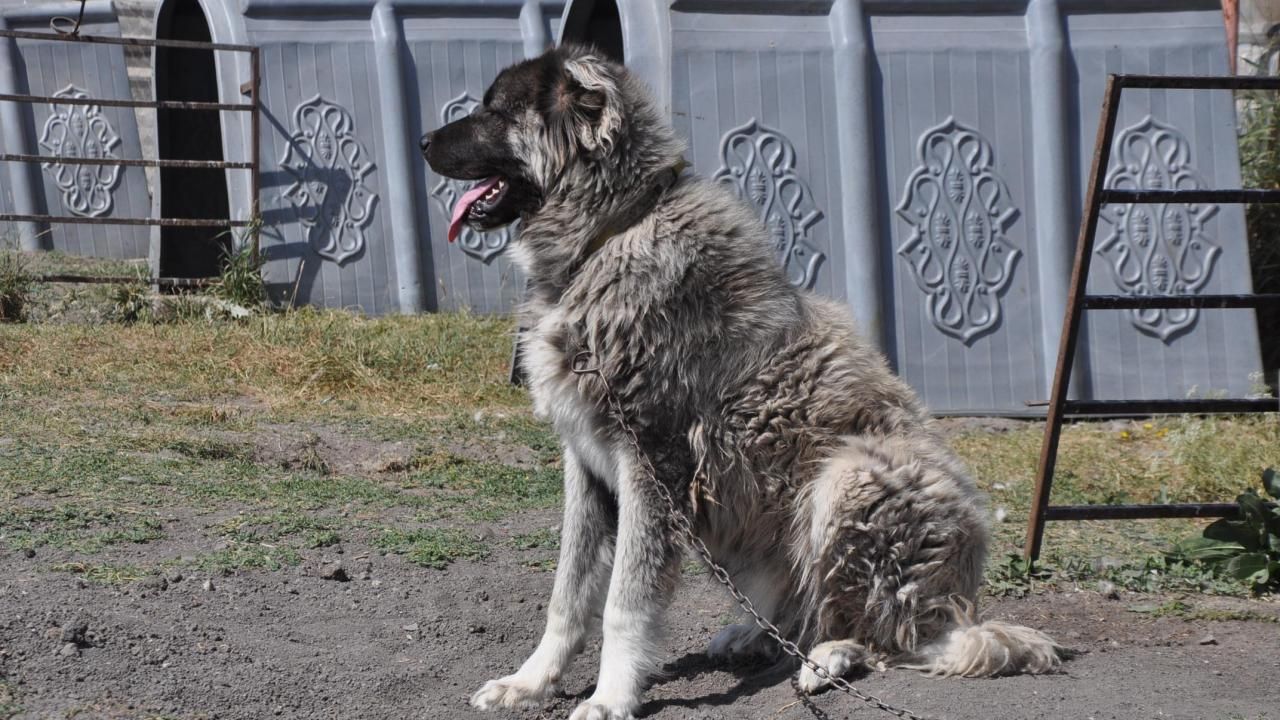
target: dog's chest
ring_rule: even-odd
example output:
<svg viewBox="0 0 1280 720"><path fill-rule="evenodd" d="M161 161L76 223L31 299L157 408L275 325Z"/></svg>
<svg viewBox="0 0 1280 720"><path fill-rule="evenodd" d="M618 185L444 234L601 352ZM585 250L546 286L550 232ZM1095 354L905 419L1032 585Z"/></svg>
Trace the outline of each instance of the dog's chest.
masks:
<svg viewBox="0 0 1280 720"><path fill-rule="evenodd" d="M560 311L554 310L541 317L525 335L524 367L536 417L551 422L563 441L592 473L616 491L617 451L604 438L600 425L602 418L591 404L584 400L578 390L578 377L568 369L569 359L553 340L563 335L564 316Z"/></svg>

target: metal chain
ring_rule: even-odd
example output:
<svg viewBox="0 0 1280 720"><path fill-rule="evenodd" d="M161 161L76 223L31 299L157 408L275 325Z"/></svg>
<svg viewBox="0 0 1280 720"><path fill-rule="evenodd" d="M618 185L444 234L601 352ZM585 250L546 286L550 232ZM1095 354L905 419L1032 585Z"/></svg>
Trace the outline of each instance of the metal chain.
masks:
<svg viewBox="0 0 1280 720"><path fill-rule="evenodd" d="M875 696L863 692L842 678L831 674L827 669L809 659L794 642L785 637L777 626L758 612L749 598L735 585L726 569L715 561L710 551L695 531L686 513L680 508L670 490L658 480L655 469L641 448L637 435L627 421L622 407L604 374L598 366L590 365L592 352L584 350L574 356L571 368L576 375L593 375L599 378L604 390L604 396L631 446L644 466L653 487L667 507L669 524L683 537L707 566L712 574L728 591L744 612L751 616L755 623L787 653L797 659L806 667L838 689L878 709L898 717L913 720L927 720L912 711L890 705ZM799 686L792 684L799 693Z"/></svg>

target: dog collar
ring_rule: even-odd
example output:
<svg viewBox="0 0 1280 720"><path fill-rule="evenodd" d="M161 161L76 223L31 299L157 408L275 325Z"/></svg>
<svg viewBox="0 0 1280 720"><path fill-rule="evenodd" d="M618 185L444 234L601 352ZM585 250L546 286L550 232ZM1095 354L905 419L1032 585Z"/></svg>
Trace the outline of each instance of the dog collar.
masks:
<svg viewBox="0 0 1280 720"><path fill-rule="evenodd" d="M676 182L689 164L685 159L681 158L678 162L657 174L653 187L637 202L611 223L587 245L581 261L584 262L607 244L609 240L631 228L638 220L651 210L653 206Z"/></svg>

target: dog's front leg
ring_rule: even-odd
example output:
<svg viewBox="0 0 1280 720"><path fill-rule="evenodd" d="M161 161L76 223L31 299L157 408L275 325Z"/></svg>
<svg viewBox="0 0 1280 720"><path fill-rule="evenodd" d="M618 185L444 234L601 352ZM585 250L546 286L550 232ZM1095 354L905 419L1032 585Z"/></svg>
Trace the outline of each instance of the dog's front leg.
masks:
<svg viewBox="0 0 1280 720"><path fill-rule="evenodd" d="M548 608L546 629L537 648L516 673L487 683L472 696L471 704L480 709L533 705L556 692L559 679L580 650L604 600L617 524L617 512L614 499L602 482L591 476L571 449L566 448L564 454L565 501L559 562Z"/></svg>
<svg viewBox="0 0 1280 720"><path fill-rule="evenodd" d="M628 720L640 705L647 678L656 668L658 660L661 615L669 603L678 579L681 554L668 525L666 512L649 484L651 480L631 461L622 462L618 480L619 519L617 544L603 620L603 642L599 675L595 692L572 713L570 720Z"/></svg>

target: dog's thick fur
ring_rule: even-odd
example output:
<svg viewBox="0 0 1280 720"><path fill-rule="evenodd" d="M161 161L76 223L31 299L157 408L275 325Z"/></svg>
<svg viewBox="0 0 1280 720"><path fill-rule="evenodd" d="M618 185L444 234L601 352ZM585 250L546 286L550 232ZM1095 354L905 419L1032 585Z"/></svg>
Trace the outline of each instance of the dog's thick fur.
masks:
<svg viewBox="0 0 1280 720"><path fill-rule="evenodd" d="M519 214L524 225L512 252L530 282L522 335L524 369L538 414L554 423L564 445L565 504L560 557L543 640L515 674L486 683L471 700L480 709L535 703L547 697L588 638L594 619L603 619L603 645L598 685L571 720L626 719L640 704L647 679L658 660L661 617L678 581L683 547L668 525L667 513L605 399L599 378L573 373L572 359L584 349L601 369L662 483L688 505L700 535L757 607L835 675L878 662L965 677L1052 670L1059 665L1059 646L1036 630L973 617L987 541L983 498L939 436L912 392L856 334L846 308L790 286L750 209L717 184L687 176L654 193L657 180L680 162L683 148L638 79L585 48L563 48L503 71L478 114L429 135L423 149L437 173L474 178L498 172L512 182L506 214ZM771 644L750 622L725 628L709 645L714 656L773 651ZM812 692L826 683L806 668L800 684Z"/></svg>

